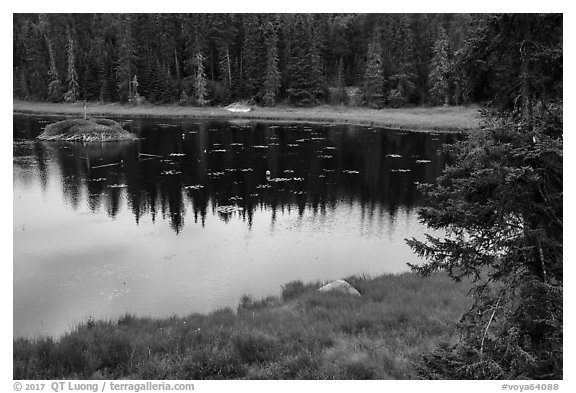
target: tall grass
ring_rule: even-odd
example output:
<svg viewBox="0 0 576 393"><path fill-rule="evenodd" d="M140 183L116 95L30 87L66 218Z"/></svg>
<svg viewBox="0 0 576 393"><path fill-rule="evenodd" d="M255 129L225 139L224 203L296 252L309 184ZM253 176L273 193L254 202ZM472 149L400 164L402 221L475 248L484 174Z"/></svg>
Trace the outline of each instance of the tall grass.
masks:
<svg viewBox="0 0 576 393"><path fill-rule="evenodd" d="M467 295L468 285L455 283L443 274L424 279L411 274L381 276L376 278L350 277L346 279L361 292L362 298L331 292L318 292L319 283L305 285L299 281L284 285L282 296L256 300L244 296L237 310L225 309L206 315L196 314L165 319L137 318L128 315L116 321L89 321L58 340L50 338L14 340L13 379L114 379L119 378L144 379L415 379L413 363L421 353L429 351L439 343L452 341L458 317L471 305Z"/></svg>

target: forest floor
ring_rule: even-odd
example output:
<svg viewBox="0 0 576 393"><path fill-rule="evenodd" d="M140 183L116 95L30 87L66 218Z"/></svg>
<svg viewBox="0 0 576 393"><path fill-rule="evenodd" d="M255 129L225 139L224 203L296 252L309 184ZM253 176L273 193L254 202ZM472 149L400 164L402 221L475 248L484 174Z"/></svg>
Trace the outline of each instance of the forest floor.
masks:
<svg viewBox="0 0 576 393"><path fill-rule="evenodd" d="M453 344L458 338L455 330L460 316L471 306L471 298L467 296L471 283L456 283L443 273L424 278L411 273L399 275L385 275L377 277L350 277L345 279L361 293L361 297L333 292L318 292L320 283L291 282L282 287L282 296L255 300L244 297L236 310L228 308L205 315L195 314L161 319L126 316L116 321L88 321L61 338L15 339L13 345L13 379L22 379L196 379L414 379L418 377L416 369L422 354L432 352L440 343Z"/></svg>
<svg viewBox="0 0 576 393"><path fill-rule="evenodd" d="M373 109L366 108L326 105L314 107L290 107L286 106L268 107L253 107L252 111L244 113L231 112L222 107L197 107L173 105L152 105L148 104L136 106L115 103L109 104L89 103L87 109L87 116L133 117L172 117L195 118L232 119L243 119L264 121L313 122L376 126L397 129L420 131L449 132L479 129L480 117L479 106L422 107ZM48 103L32 102L13 100L13 113L67 115L83 115L83 103Z"/></svg>

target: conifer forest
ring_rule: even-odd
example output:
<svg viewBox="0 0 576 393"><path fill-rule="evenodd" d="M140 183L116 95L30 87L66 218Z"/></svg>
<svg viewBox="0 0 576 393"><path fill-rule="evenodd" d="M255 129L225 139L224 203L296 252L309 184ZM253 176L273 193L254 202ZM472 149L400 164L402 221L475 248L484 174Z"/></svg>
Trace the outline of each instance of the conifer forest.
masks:
<svg viewBox="0 0 576 393"><path fill-rule="evenodd" d="M455 105L492 100L520 82L520 52L506 53L511 43L486 42L487 29L502 15L453 14L116 14L14 14L14 98L55 102L74 101L177 103L185 105L224 105L234 101L245 100L267 106L283 103L298 105L336 104L363 105L374 108L413 105ZM536 21L528 28L536 45L558 46L558 15L531 16ZM549 81L545 94L553 94L554 80ZM525 33L518 27L506 39ZM506 105L513 106L514 97L507 93Z"/></svg>

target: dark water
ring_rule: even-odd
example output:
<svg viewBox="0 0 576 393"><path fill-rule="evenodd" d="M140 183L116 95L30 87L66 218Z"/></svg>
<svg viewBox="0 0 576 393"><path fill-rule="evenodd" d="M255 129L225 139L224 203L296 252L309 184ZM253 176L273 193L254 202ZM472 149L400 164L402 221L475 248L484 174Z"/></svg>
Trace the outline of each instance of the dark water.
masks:
<svg viewBox="0 0 576 393"><path fill-rule="evenodd" d="M281 285L293 280L331 280L355 274L374 275L407 271L406 262L419 263L404 242L405 237L421 236L425 230L415 215L421 201L416 182L433 182L445 164L439 150L448 135L405 133L368 127L159 119L137 119L124 124L141 138L137 142L84 144L34 141L46 124L60 119L51 117L14 116L13 198L14 202L14 336L59 335L87 318L115 318L127 312L138 315L163 316L209 311L223 306L235 306L244 293L257 298L280 293Z"/></svg>

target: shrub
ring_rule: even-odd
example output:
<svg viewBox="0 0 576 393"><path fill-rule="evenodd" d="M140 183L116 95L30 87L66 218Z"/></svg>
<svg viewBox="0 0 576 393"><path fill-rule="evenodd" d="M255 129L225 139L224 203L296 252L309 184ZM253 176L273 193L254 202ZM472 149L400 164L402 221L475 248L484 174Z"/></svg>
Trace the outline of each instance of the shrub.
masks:
<svg viewBox="0 0 576 393"><path fill-rule="evenodd" d="M287 301L295 298L299 296L305 292L305 287L302 281L291 281L282 287L282 291L281 296L284 301Z"/></svg>
<svg viewBox="0 0 576 393"><path fill-rule="evenodd" d="M348 102L349 97L348 96L345 88L333 87L328 89L328 102L333 105L346 105Z"/></svg>
<svg viewBox="0 0 576 393"><path fill-rule="evenodd" d="M362 91L360 87L346 87L347 102L349 107L350 106L357 107L362 105L364 98Z"/></svg>
<svg viewBox="0 0 576 393"><path fill-rule="evenodd" d="M387 101L388 105L394 108L398 108L406 104L406 101L404 97L400 91L395 89L392 89L387 96Z"/></svg>

